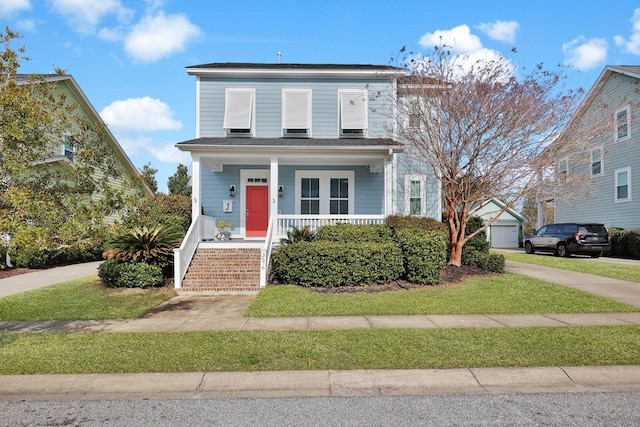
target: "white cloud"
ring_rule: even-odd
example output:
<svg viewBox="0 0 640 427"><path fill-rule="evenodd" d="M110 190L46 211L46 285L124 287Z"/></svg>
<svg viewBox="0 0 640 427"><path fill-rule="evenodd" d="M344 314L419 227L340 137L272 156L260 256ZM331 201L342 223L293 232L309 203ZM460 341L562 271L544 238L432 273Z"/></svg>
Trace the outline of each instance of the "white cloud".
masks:
<svg viewBox="0 0 640 427"><path fill-rule="evenodd" d="M169 163L178 164L180 163L188 165L191 163L191 158L189 153L182 151L175 147L175 145L171 143L155 147L157 146L153 146L149 147L150 153L159 161L163 163Z"/></svg>
<svg viewBox="0 0 640 427"><path fill-rule="evenodd" d="M19 11L23 10L27 10L31 9L30 0L2 0L0 3L0 16L7 16Z"/></svg>
<svg viewBox="0 0 640 427"><path fill-rule="evenodd" d="M27 19L22 19L24 20L17 20L16 25L17 29L23 32L35 32L36 30L36 21Z"/></svg>
<svg viewBox="0 0 640 427"><path fill-rule="evenodd" d="M625 40L622 36L618 35L614 37L615 43L626 51L636 55L640 55L640 8L635 9L633 16L631 19L632 25L632 33L629 40Z"/></svg>
<svg viewBox="0 0 640 427"><path fill-rule="evenodd" d="M114 101L100 112L101 117L108 125L111 130L123 133L132 132L171 130L180 130L182 127L182 123L173 119L173 112L167 104L157 99L146 97L141 98L135 98Z"/></svg>
<svg viewBox="0 0 640 427"><path fill-rule="evenodd" d="M508 43L515 43L515 38L516 32L519 27L519 23L515 21L501 21L499 20L493 23L483 23L477 26L479 29L493 39L503 42Z"/></svg>
<svg viewBox="0 0 640 427"><path fill-rule="evenodd" d="M583 36L581 36L563 45L563 51L565 55L565 63L575 69L581 71L587 71L600 66L605 63L607 57L608 45L607 40L600 38L592 38L588 40Z"/></svg>
<svg viewBox="0 0 640 427"><path fill-rule="evenodd" d="M52 7L58 14L63 15L78 32L88 34L93 33L102 20L108 16L116 16L120 22L125 22L133 15L133 10L123 6L120 0L101 0L97 1L77 0L50 0Z"/></svg>
<svg viewBox="0 0 640 427"><path fill-rule="evenodd" d="M161 11L153 16L146 16L137 24L133 28L130 34L126 36L124 48L128 55L137 60L144 62L155 62L185 49L185 45L201 34L200 28L194 24L183 14L166 15Z"/></svg>
<svg viewBox="0 0 640 427"><path fill-rule="evenodd" d="M461 25L448 30L437 30L432 33L427 33L422 36L419 43L422 47L431 48L438 46L445 45L451 48L454 52L463 53L470 53L482 49L482 44L479 38L475 35L471 34L470 28L466 25Z"/></svg>
<svg viewBox="0 0 640 427"><path fill-rule="evenodd" d="M129 136L116 135L117 141L130 158L146 151L151 147L153 143L153 139L151 137L143 135Z"/></svg>

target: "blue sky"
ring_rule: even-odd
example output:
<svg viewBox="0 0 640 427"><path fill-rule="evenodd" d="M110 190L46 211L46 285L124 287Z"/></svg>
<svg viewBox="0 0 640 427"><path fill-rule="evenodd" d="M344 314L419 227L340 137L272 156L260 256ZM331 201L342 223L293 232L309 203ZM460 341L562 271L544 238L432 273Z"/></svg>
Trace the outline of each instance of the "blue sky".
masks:
<svg viewBox="0 0 640 427"><path fill-rule="evenodd" d="M403 45L414 52L427 48L441 35L463 53L508 56L517 68L530 67L541 62L548 66L567 65L568 87L589 89L606 64L640 65L640 4L631 0L521 1L508 0L390 1L339 0L301 1L86 0L0 0L0 23L23 35L18 45L24 45L31 60L23 64L22 72L48 73L59 67L72 74L138 168L149 162L160 171L156 174L160 191L166 191L167 177L175 173L178 163L189 164L189 159L173 145L195 137L195 78L186 74L185 66L216 62L277 62L277 51L282 52L281 62L306 63L362 63L384 65ZM516 55L509 53L516 46Z"/></svg>

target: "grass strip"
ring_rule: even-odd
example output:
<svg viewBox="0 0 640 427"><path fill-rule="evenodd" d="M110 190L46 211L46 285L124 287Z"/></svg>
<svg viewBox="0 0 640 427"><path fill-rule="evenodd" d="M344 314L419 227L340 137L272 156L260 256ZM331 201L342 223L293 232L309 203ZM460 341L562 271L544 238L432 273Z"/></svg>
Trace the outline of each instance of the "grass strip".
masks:
<svg viewBox="0 0 640 427"><path fill-rule="evenodd" d="M536 254L516 253L508 251L503 251L495 250L495 252L503 254L507 260L557 268L622 280L636 282L640 283L640 266L627 264L615 263L594 260L589 258L572 257L566 258L558 257L544 253L542 254Z"/></svg>
<svg viewBox="0 0 640 427"><path fill-rule="evenodd" d="M59 320L76 320L136 318L144 314L152 308L176 295L174 290L169 288L147 289L113 289L105 288L96 277L90 277L70 281L22 293L0 298L0 321Z"/></svg>
<svg viewBox="0 0 640 427"><path fill-rule="evenodd" d="M576 327L493 329L440 329L434 330L412 329L283 332L200 332L170 333L15 333L0 334L0 374L64 374L231 371L383 369L431 369L485 367L640 365L640 326L599 326L595 327Z"/></svg>
<svg viewBox="0 0 640 427"><path fill-rule="evenodd" d="M454 286L425 288L416 290L369 293L348 293L330 294L318 293L302 287L288 285L270 286L262 289L244 316L250 317L296 317L319 316L368 315L459 314L523 314L546 313L633 312L640 309L629 305L576 290L510 273L476 277Z"/></svg>

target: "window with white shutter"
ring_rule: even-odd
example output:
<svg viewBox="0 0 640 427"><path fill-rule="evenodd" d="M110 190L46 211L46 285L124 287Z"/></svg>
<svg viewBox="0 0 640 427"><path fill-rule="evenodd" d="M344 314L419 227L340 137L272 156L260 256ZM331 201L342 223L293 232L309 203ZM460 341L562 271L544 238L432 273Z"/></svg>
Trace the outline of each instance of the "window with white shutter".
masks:
<svg viewBox="0 0 640 427"><path fill-rule="evenodd" d="M253 135L255 120L254 114L255 106L255 89L227 88L225 91L225 109L224 122L223 126L228 135L250 136Z"/></svg>
<svg viewBox="0 0 640 427"><path fill-rule="evenodd" d="M368 126L368 94L366 89L351 89L347 90L339 90L340 124L340 137L365 137Z"/></svg>
<svg viewBox="0 0 640 427"><path fill-rule="evenodd" d="M288 137L311 137L311 97L312 91L309 89L283 89L282 94L282 106L283 113L282 118L283 136Z"/></svg>

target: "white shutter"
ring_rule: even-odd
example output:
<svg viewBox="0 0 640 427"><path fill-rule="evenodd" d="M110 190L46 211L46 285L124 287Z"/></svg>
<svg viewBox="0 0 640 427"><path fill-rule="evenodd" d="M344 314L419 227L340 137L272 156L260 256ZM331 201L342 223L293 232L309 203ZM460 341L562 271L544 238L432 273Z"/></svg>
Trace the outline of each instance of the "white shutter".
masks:
<svg viewBox="0 0 640 427"><path fill-rule="evenodd" d="M366 130L368 125L367 120L368 97L366 91L354 91L350 92L341 92L340 109L341 129L359 129Z"/></svg>
<svg viewBox="0 0 640 427"><path fill-rule="evenodd" d="M311 93L307 91L303 92L294 92L284 91L284 106L283 129L310 129L310 103Z"/></svg>
<svg viewBox="0 0 640 427"><path fill-rule="evenodd" d="M251 129L254 91L240 90L226 90L225 110L224 123L223 127L226 129Z"/></svg>

